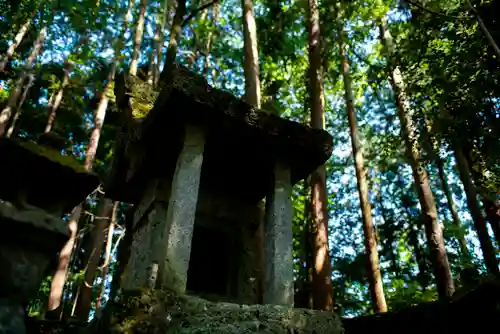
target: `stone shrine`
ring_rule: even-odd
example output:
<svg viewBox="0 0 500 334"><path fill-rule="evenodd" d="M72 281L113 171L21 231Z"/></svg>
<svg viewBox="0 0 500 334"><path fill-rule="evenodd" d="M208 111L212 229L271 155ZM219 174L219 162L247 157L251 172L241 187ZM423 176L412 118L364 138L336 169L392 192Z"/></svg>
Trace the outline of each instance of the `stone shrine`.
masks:
<svg viewBox="0 0 500 334"><path fill-rule="evenodd" d="M241 304L256 304L258 300L258 283L262 276L263 300L265 304L293 306L292 209L290 196L293 185L307 176L330 157L332 150L332 138L327 132L311 128L256 108L226 92L211 88L202 77L177 65L171 83L163 87L158 94L137 79L123 76L117 78L115 93L119 107L129 116L124 133L116 144L114 165L106 186L107 197L135 204L131 253L122 284L124 290L150 287L165 288L181 293L189 292L198 295L217 295L220 301L231 301ZM265 199L265 210L261 203Z"/></svg>
<svg viewBox="0 0 500 334"><path fill-rule="evenodd" d="M61 219L64 213L69 212L100 184L97 176L86 172L74 158L60 155L60 150L27 141L16 141L0 137L0 174L2 178L0 189L0 221L3 231L0 236L0 333L25 333L25 310L30 295L37 290L42 279L55 269L57 264L57 254L68 239L67 224ZM39 139L39 144L57 142L52 134L46 134Z"/></svg>

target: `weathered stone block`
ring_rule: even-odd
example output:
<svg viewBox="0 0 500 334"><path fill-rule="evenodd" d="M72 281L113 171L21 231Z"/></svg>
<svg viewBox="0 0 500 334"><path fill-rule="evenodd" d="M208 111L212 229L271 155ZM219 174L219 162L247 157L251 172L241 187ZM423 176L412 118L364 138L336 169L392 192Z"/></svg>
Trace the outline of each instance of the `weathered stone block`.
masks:
<svg viewBox="0 0 500 334"><path fill-rule="evenodd" d="M135 333L220 334L239 334L252 333L287 334L291 333L300 334L313 334L320 333L331 334L344 333L341 320L336 314L329 312L300 309L294 309L282 306L268 305L241 305L226 303L214 303L194 296L180 295L166 291L126 291L116 308L117 312L113 314L111 333Z"/></svg>

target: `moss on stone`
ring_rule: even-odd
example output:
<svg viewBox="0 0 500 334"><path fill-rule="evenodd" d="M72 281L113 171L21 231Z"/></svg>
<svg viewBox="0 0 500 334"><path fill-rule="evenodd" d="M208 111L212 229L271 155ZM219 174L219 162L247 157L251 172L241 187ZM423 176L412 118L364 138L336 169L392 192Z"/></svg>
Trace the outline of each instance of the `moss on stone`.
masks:
<svg viewBox="0 0 500 334"><path fill-rule="evenodd" d="M140 79L140 78L133 76L128 76L125 78L126 82L126 89L130 95L130 102L132 109L132 115L134 119L142 119L146 117L153 108L156 100L158 98L159 92L155 91L151 84Z"/></svg>
<svg viewBox="0 0 500 334"><path fill-rule="evenodd" d="M334 313L300 309L292 309L280 306L264 305L241 305L226 303L214 303L194 296L180 295L164 290L137 290L124 293L113 316L110 331L116 333L168 333L175 334L246 333L293 333L297 334L316 333L343 333L341 321Z"/></svg>
<svg viewBox="0 0 500 334"><path fill-rule="evenodd" d="M52 161L71 168L76 172L81 173L86 173L86 171L81 163L76 159L74 157L61 155L58 151L52 148L34 143L29 141L20 141L16 143L22 147L37 155L42 156Z"/></svg>

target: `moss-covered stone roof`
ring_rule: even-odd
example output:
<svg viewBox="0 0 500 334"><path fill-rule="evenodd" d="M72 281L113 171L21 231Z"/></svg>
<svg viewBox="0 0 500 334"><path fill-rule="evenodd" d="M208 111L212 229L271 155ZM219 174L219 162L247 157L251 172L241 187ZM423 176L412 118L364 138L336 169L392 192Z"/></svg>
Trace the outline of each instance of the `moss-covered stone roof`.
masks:
<svg viewBox="0 0 500 334"><path fill-rule="evenodd" d="M173 81L159 89L159 94L138 79L123 76L116 78L115 91L118 106L127 116L128 121L116 149L116 159L112 176L108 181L109 189L116 199L135 202L138 198L127 198L126 193L140 193L132 183L142 184L144 180L140 177L153 176L155 172L164 173L170 172L182 143L181 139L185 124L197 125L205 129L207 138L204 159L204 167L205 179L236 178L246 193L262 198L269 184L274 161L279 160L291 166L293 183L303 179L329 158L332 152L332 138L327 132L284 119L267 111L258 109L227 92L210 87L203 77L192 72L181 66L177 66L174 71ZM225 175L217 175L222 169ZM221 181L213 181L220 187ZM150 110L153 99L155 105ZM227 186L234 188L234 183Z"/></svg>
<svg viewBox="0 0 500 334"><path fill-rule="evenodd" d="M57 207L59 203L63 203L62 208L67 212L80 202L99 185L99 179L97 175L86 172L82 165L72 157L61 155L57 150L28 141L13 140L5 138L0 138L0 155L2 162L0 166L0 175L2 175L2 185L0 189L0 198L11 201L17 201L21 196L30 204L45 209Z"/></svg>

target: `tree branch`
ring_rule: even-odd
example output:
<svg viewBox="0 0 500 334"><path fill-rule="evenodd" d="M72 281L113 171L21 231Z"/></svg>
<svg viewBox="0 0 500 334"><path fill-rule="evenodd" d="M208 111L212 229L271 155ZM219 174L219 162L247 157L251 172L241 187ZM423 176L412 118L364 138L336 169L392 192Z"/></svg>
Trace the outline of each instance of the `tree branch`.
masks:
<svg viewBox="0 0 500 334"><path fill-rule="evenodd" d="M182 27L183 27L193 18L200 12L210 7L215 4L220 2L220 0L213 0L211 1L196 9L195 9L182 21L181 26Z"/></svg>
<svg viewBox="0 0 500 334"><path fill-rule="evenodd" d="M462 20L472 18L469 16L457 16L449 15L435 11L424 6L411 0L402 0L407 3L411 6L414 6L422 10L435 15L446 18L451 19L457 19Z"/></svg>

